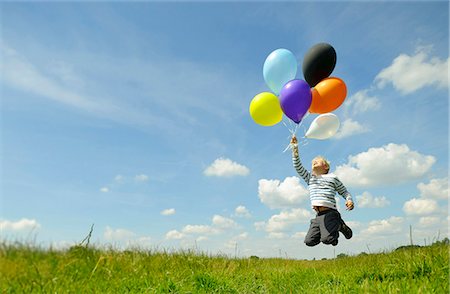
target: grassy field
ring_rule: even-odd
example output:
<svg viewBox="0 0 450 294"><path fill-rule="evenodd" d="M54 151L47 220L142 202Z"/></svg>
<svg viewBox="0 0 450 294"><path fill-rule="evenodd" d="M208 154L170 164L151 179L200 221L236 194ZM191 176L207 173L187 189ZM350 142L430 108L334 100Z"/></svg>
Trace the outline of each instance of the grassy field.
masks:
<svg viewBox="0 0 450 294"><path fill-rule="evenodd" d="M46 250L19 244L9 245L2 243L0 247L0 285L1 293L306 293L449 293L449 245L441 244L425 247L397 250L389 253L369 254L325 260L308 261L302 260L250 258L244 259L208 255L191 252L165 253L164 252L103 250L81 246L75 246L66 251Z"/></svg>

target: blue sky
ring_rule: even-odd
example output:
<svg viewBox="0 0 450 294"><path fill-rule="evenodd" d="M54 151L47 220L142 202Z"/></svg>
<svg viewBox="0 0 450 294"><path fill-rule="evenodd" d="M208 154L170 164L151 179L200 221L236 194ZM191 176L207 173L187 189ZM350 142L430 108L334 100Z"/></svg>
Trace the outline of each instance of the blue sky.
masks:
<svg viewBox="0 0 450 294"><path fill-rule="evenodd" d="M414 242L422 245L448 235L448 46L449 8L447 2L319 2L220 2L184 2L81 3L1 3L1 201L0 222L3 239L32 241L40 245L63 248L82 240L94 223L92 242L98 245L174 250L194 249L214 254L301 258L332 257L336 254L388 250L409 243L409 229L412 225ZM340 118L341 126L335 137L325 140L303 139L299 152L306 167L318 153L331 160L331 169L344 183L355 199L356 208L350 212L343 210L343 201L338 201L342 215L354 231L354 239L341 238L338 247L320 245L309 249L303 242L312 213L304 182L296 177L289 152L283 152L289 141L290 132L282 122L272 127L263 127L253 122L248 111L250 101L257 93L269 91L262 76L263 61L274 49L285 48L295 53L299 67L297 78L303 79L301 71L302 59L309 48L320 42L330 43L337 51L337 63L332 75L344 80L349 91L344 104L334 112ZM310 113L301 123L296 136L302 137L316 115Z"/></svg>

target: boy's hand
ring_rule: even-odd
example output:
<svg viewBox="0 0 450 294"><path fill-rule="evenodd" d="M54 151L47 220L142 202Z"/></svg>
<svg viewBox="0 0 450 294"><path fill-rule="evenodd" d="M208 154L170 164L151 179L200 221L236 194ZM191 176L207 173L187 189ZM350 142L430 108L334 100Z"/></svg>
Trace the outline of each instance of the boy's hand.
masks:
<svg viewBox="0 0 450 294"><path fill-rule="evenodd" d="M354 204L353 201L349 200L347 200L346 203L345 202L347 208L345 209L349 210L352 210L354 208Z"/></svg>
<svg viewBox="0 0 450 294"><path fill-rule="evenodd" d="M292 144L297 144L298 143L297 139L295 135L293 135L290 142Z"/></svg>
<svg viewBox="0 0 450 294"><path fill-rule="evenodd" d="M292 147L292 151L294 156L298 156L298 147L297 143L298 143L297 139L294 134L291 139L290 143Z"/></svg>

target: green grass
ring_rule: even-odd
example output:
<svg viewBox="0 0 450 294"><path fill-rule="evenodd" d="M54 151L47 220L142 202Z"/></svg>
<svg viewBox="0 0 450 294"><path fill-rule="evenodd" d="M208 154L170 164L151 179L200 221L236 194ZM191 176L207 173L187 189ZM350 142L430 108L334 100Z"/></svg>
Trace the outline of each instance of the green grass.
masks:
<svg viewBox="0 0 450 294"><path fill-rule="evenodd" d="M251 258L245 259L231 258L223 256L210 256L189 251L172 253L137 250L127 251L103 250L81 246L75 246L66 251L46 250L20 244L10 245L0 242L0 293L449 293L449 245L439 245L399 250L393 252L363 255L326 260L309 261L301 260Z"/></svg>

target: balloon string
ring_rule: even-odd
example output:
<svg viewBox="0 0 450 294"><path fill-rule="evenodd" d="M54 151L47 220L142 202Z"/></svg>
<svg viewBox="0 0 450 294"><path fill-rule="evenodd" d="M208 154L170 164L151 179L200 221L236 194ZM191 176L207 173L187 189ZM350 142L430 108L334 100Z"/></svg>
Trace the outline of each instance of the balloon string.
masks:
<svg viewBox="0 0 450 294"><path fill-rule="evenodd" d="M296 134L299 124L296 124L294 123L290 120L288 120L289 126L283 120L283 123L290 133L291 134L288 137L289 142L293 136L294 137ZM289 143L284 150L283 153L290 149L294 149L293 148L298 146L298 144L295 144Z"/></svg>
<svg viewBox="0 0 450 294"><path fill-rule="evenodd" d="M298 129L302 127L304 131L305 134L306 132L305 128L303 124L303 120L310 114L306 113L304 117L302 119L298 124L293 122L292 120L288 119L289 127L286 123L285 120L282 121L283 125L287 128L290 133L289 137L288 138L290 141L293 136L296 136ZM283 153L292 148L300 146L305 146L309 143L308 142L307 138L303 135L300 140L299 139L297 144L295 144L289 143L285 149L284 149Z"/></svg>

